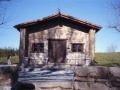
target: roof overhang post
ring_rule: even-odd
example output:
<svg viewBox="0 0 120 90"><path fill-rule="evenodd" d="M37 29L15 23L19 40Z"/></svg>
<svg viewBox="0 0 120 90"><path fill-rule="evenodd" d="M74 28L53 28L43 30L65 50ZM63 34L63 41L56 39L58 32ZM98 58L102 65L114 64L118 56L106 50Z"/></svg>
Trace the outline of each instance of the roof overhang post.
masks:
<svg viewBox="0 0 120 90"><path fill-rule="evenodd" d="M25 66L25 60L24 62L25 52L26 52L25 49L26 44L25 46L26 42L25 44L26 40L25 42L26 38L25 40L26 34L26 28L20 28L20 44L19 51L20 49L19 54L19 65Z"/></svg>
<svg viewBox="0 0 120 90"><path fill-rule="evenodd" d="M94 29L90 29L89 32L89 54L91 62L90 65L94 65L95 55L95 36L96 30Z"/></svg>

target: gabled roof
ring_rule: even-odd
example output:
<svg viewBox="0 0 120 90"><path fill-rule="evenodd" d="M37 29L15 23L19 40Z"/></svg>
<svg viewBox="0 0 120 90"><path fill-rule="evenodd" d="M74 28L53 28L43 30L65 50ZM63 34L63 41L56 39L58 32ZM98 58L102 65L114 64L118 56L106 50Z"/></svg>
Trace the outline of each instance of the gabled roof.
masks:
<svg viewBox="0 0 120 90"><path fill-rule="evenodd" d="M60 17L73 21L83 25L85 25L95 29L99 30L103 27L101 26L96 24L83 20L80 19L69 15L64 14L59 11L58 12L58 13L50 15L51 16L44 17L44 18L31 21L18 24L14 26L14 27L18 29L24 27L36 24L40 22L47 21L45 20L50 20L55 18Z"/></svg>

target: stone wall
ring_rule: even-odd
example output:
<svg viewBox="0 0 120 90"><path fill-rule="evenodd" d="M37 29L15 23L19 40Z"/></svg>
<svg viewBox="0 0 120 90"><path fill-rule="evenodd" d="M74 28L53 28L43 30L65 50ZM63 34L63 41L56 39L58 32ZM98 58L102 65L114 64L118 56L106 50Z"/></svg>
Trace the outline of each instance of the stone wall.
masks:
<svg viewBox="0 0 120 90"><path fill-rule="evenodd" d="M75 74L74 79L74 85L73 83L74 90L120 90L120 68L118 67L110 67L94 66L81 66L79 67L75 67L74 70Z"/></svg>
<svg viewBox="0 0 120 90"><path fill-rule="evenodd" d="M17 83L18 77L18 67L15 65L0 65L0 90L11 90L11 87L14 87L15 83Z"/></svg>
<svg viewBox="0 0 120 90"><path fill-rule="evenodd" d="M73 80L67 81L64 79L60 81L59 82L59 78L61 77L57 77L57 74L56 77L57 80L58 78L58 80L49 81L51 79L52 80L50 76L49 75L50 79L45 79L47 80L45 81L41 81L40 79L36 81L35 79L35 81L31 81L26 79L26 81L20 81L21 85L21 87L20 88L24 86L24 88L28 83L29 85L27 86L31 86L31 90L120 90L120 67L113 67L97 66L72 66L74 67L70 67L66 69L66 71L67 73L69 68L70 69L74 71L74 75ZM71 75L67 74L67 78L71 77L69 76ZM62 75L63 77L65 76L63 75ZM28 88L30 87L25 87L27 88ZM41 79L43 80L43 78ZM32 89L33 88L35 89Z"/></svg>
<svg viewBox="0 0 120 90"><path fill-rule="evenodd" d="M69 90L120 90L120 67L112 67L96 66L73 66L75 67L71 69L75 72L74 73L73 85L71 85L71 89ZM13 89L12 90L15 90L15 89L14 86L16 86L16 84L18 89L19 84L18 86L17 83L18 85L18 67L15 65L1 65L0 68L0 90L11 90L12 86ZM38 86L41 85L40 82L37 82L37 84L35 83L34 85L36 86L35 88L36 90L38 89L37 86L36 85L38 85ZM49 89L49 85L51 84L47 84L50 82L46 82L46 83ZM60 84L55 88L58 88L62 85ZM68 87L63 87L66 88ZM62 90L64 89L59 89Z"/></svg>
<svg viewBox="0 0 120 90"><path fill-rule="evenodd" d="M29 40L28 53L28 57L29 57L35 61L35 59L37 64L42 64L42 63L47 61L46 58L48 58L48 41L49 37L51 39L66 39L67 41L66 45L67 57L66 55L67 60L66 64L74 64L78 65L79 64L83 65L85 64L84 59L89 57L89 34L88 32L84 32L84 29L82 28L78 29L72 28L64 25L60 27L60 30L56 30L56 26L46 29L43 28L44 29L40 30L41 28L35 28L35 31L34 28L30 31L34 30L34 32L30 32L28 36ZM44 53L32 53L32 44L35 43L44 43ZM84 44L83 51L84 49L83 53L77 52L72 52L71 49L71 43L82 43Z"/></svg>

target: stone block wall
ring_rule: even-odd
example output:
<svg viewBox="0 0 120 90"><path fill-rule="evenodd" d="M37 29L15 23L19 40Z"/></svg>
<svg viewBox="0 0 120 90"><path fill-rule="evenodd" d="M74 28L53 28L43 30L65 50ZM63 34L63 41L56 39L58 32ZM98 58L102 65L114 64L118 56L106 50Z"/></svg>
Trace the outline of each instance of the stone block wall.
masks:
<svg viewBox="0 0 120 90"><path fill-rule="evenodd" d="M60 30L55 30L56 26L48 29L43 29L41 32L40 28L35 28L35 31L37 32L30 32L28 36L29 43L28 50L28 56L29 58L34 60L35 61L36 59L36 63L39 64L43 64L43 60L45 62L47 62L46 58L48 58L48 40L49 38L54 39L66 39L67 41L66 46L66 50L67 52L66 57L67 61L66 64L82 65L86 64L84 63L86 56L88 59L89 55L89 33L85 32L83 32L83 30L76 29L63 25ZM44 53L33 53L32 50L32 44L34 43L44 43ZM83 49L83 53L77 52L72 52L71 45L71 43L83 43L84 45ZM33 28L31 31L34 30Z"/></svg>
<svg viewBox="0 0 120 90"><path fill-rule="evenodd" d="M74 78L74 85L73 83L74 90L120 90L120 68L118 67L111 67L95 66L78 66L80 67L75 67L74 70L75 73Z"/></svg>
<svg viewBox="0 0 120 90"><path fill-rule="evenodd" d="M0 90L11 90L12 86L13 88L16 82L17 84L18 76L18 67L15 65L0 65Z"/></svg>

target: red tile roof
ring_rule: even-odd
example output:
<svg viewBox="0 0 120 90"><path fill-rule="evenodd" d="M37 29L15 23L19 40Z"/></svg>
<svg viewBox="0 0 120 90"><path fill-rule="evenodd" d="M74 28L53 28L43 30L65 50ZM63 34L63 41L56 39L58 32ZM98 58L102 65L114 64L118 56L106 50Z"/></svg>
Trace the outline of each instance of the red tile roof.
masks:
<svg viewBox="0 0 120 90"><path fill-rule="evenodd" d="M44 18L31 21L19 24L15 25L14 27L18 29L18 28L27 26L35 24L39 22L41 22L52 19L57 17L61 17L66 19L71 20L75 22L77 22L84 25L94 28L98 30L99 30L103 27L101 26L96 24L83 20L80 19L69 15L64 14L59 11L58 13L50 15L51 16L44 17Z"/></svg>

